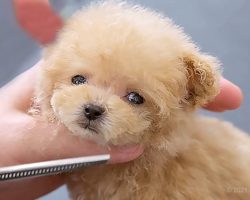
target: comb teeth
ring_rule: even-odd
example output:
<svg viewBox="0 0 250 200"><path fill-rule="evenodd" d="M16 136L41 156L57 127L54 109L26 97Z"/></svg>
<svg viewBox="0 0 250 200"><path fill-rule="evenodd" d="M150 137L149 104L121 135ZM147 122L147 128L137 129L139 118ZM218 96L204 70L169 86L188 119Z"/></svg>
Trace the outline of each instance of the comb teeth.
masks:
<svg viewBox="0 0 250 200"><path fill-rule="evenodd" d="M26 177L37 176L48 175L52 175L59 174L65 172L69 172L78 168L80 168L88 165L87 163L83 163L81 164L72 164L68 165L51 167L47 168L32 170L27 170L15 172L11 172L1 173L0 176L0 181L7 180L22 178Z"/></svg>
<svg viewBox="0 0 250 200"><path fill-rule="evenodd" d="M30 177L39 176L50 175L54 175L66 172L70 172L77 169L88 166L93 165L105 163L111 157L108 155L101 155L99 156L93 156L78 158L50 161L45 162L28 164L3 168L0 168L0 181L3 181L16 179Z"/></svg>

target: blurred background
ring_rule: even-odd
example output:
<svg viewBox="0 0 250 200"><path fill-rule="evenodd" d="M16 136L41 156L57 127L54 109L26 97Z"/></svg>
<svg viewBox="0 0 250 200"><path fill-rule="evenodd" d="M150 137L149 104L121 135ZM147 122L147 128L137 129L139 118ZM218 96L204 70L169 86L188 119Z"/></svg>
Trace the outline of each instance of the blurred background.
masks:
<svg viewBox="0 0 250 200"><path fill-rule="evenodd" d="M210 115L225 119L232 122L237 126L250 133L250 67L250 0L244 0L231 1L225 0L208 0L210 1L190 0L186 1L182 0L135 0L135 2L154 9L163 13L174 20L176 24L184 27L185 32L189 34L202 50L218 57L223 65L224 71L223 73L225 77L237 84L241 87L245 96L243 104L239 110L222 113L201 112L207 115ZM0 86L2 86L18 74L29 68L39 60L41 51L41 47L24 33L17 24L14 14L11 0L0 0L0 7ZM86 0L52 0L53 7L64 17L69 16L72 11L91 2ZM45 200L49 200L56 199L65 200L69 199L64 186L58 190L40 199Z"/></svg>

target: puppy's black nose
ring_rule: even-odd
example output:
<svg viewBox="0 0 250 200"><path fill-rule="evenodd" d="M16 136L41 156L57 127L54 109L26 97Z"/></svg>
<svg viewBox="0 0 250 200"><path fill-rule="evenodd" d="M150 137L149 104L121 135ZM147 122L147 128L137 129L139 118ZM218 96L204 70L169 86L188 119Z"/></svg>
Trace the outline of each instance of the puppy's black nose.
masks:
<svg viewBox="0 0 250 200"><path fill-rule="evenodd" d="M84 109L84 114L87 119L91 120L95 120L99 117L104 113L104 109L101 107L96 105L90 104L89 104L85 106Z"/></svg>

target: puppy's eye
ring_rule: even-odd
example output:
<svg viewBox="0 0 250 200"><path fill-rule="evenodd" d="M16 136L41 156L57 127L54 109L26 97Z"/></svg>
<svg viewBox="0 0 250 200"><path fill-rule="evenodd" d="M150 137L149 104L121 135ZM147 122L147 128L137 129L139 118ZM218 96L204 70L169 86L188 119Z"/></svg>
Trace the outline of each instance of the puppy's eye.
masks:
<svg viewBox="0 0 250 200"><path fill-rule="evenodd" d="M144 98L137 93L135 92L131 92L125 97L129 100L128 101L134 104L143 104L144 102Z"/></svg>
<svg viewBox="0 0 250 200"><path fill-rule="evenodd" d="M81 75L77 75L71 78L73 79L71 80L74 85L78 85L86 83L87 79Z"/></svg>

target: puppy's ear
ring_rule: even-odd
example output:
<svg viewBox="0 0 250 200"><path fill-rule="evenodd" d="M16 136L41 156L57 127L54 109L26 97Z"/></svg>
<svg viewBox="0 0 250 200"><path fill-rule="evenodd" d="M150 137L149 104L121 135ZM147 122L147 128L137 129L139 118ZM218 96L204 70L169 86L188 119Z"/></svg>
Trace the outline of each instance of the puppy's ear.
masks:
<svg viewBox="0 0 250 200"><path fill-rule="evenodd" d="M185 102L189 105L193 107L199 107L203 106L214 98L219 92L219 63L216 58L207 55L203 55L196 53L198 54L189 54L184 56L183 60L184 66L186 69L187 81L188 79L187 88L187 94L185 98Z"/></svg>

